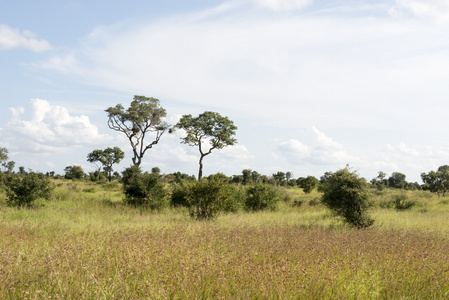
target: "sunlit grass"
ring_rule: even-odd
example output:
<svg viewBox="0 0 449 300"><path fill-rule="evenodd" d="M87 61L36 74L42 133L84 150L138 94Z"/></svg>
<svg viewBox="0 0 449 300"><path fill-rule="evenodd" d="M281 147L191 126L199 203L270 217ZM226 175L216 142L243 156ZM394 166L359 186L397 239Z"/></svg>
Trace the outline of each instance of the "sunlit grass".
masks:
<svg viewBox="0 0 449 300"><path fill-rule="evenodd" d="M288 196L276 212L242 212L221 215L214 221L195 221L190 218L186 209L168 209L156 212L124 205L120 188L117 184L101 185L93 183L64 181L57 180L52 200L30 209L17 209L5 206L4 195L0 195L0 299L35 299L62 298L66 299L103 298L109 299L222 298L376 299L447 299L449 292L449 198L440 198L428 192L415 191L411 192L387 190L373 193L373 207L371 214L375 220L374 227L362 230L351 229L319 203L320 193L305 194L299 189L287 189ZM399 210L387 205L397 193L405 193L408 200L417 202L409 209Z"/></svg>

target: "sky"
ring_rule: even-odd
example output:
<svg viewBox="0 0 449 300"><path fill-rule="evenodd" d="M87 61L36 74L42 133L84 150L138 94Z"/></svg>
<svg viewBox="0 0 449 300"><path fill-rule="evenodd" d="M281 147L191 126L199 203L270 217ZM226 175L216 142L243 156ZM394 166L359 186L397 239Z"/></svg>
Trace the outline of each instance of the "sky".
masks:
<svg viewBox="0 0 449 300"><path fill-rule="evenodd" d="M0 2L0 146L9 149L9 158L26 169L63 174L65 166L80 165L87 173L96 167L87 162L87 154L94 150L117 146L125 151L125 158L114 170L121 171L132 164L131 148L124 134L109 129L105 109L121 104L127 108L135 94L157 98L166 110L168 123L175 124L183 114L197 115L205 111L214 111L231 119L238 128L236 132L237 145L215 150L204 159L204 175L220 172L234 176L248 168L268 176L279 171L292 173L294 178L312 175L318 177L329 171L333 172L348 165L369 180L377 176L379 171L404 173L409 181L421 183L420 174L449 163L448 117L449 105L449 0L174 0L95 0L6 0ZM141 166L145 171L158 166L164 174L179 172L197 175L199 154L198 149L181 143L182 130L171 134L165 133L158 144L147 152Z"/></svg>

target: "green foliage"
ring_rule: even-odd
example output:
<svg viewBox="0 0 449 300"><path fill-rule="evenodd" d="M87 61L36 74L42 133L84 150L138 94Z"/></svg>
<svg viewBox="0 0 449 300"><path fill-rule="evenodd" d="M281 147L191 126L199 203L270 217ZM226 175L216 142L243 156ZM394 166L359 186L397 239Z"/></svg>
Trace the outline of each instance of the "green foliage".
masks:
<svg viewBox="0 0 449 300"><path fill-rule="evenodd" d="M440 194L444 197L446 193L449 189L449 165L445 165L439 167L437 171L430 171L428 174L422 172L421 177L424 183L423 189L433 192L437 193L439 198Z"/></svg>
<svg viewBox="0 0 449 300"><path fill-rule="evenodd" d="M186 181L182 181L180 182L176 182L172 184L172 189L170 197L170 205L173 207L189 207L189 203L188 202L187 197L189 193L190 186L190 182Z"/></svg>
<svg viewBox="0 0 449 300"><path fill-rule="evenodd" d="M232 121L227 118L222 116L219 113L207 111L194 118L190 115L183 115L179 121L175 126L175 128L186 130L186 137L181 138L182 142L191 146L198 146L200 154L199 166L198 181L202 179L203 158L211 153L215 149L221 149L227 146L233 145L238 141L233 137L237 128ZM210 146L208 150L203 149L203 142L208 141Z"/></svg>
<svg viewBox="0 0 449 300"><path fill-rule="evenodd" d="M272 175L274 180L275 180L277 186L278 185L283 185L281 186L285 185L286 177L286 173L282 172L281 173L280 171Z"/></svg>
<svg viewBox="0 0 449 300"><path fill-rule="evenodd" d="M112 170L113 172L112 164L118 164L124 157L124 152L118 147L111 148L109 147L104 150L97 149L92 152L88 154L87 159L88 162L93 163L100 162L104 169L108 174L108 178L110 182L112 179ZM101 165L99 168L97 165L97 170L98 180L100 180L100 173Z"/></svg>
<svg viewBox="0 0 449 300"><path fill-rule="evenodd" d="M8 152L7 148L1 147L0 148L0 162L1 164L5 163L8 159Z"/></svg>
<svg viewBox="0 0 449 300"><path fill-rule="evenodd" d="M168 204L167 194L162 183L160 181L160 176L155 173L147 173L149 172L142 173L141 168L137 166L133 166L126 169L123 174L123 179L125 199L125 203L136 206L146 206L152 209L161 209L167 206Z"/></svg>
<svg viewBox="0 0 449 300"><path fill-rule="evenodd" d="M307 176L306 178L302 177L297 179L297 183L299 187L301 187L306 194L311 193L319 184L320 183L318 179L313 176Z"/></svg>
<svg viewBox="0 0 449 300"><path fill-rule="evenodd" d="M125 110L125 109L121 104L111 107L106 110L108 114L108 127L116 131L122 132L125 134L129 141L133 150L133 164L139 166L146 151L158 143L163 133L169 129L169 125L163 120L166 116L166 110L160 106L159 100L155 98L150 98L136 95L131 103L129 108ZM144 139L148 136L149 132L155 134L154 140L146 145Z"/></svg>
<svg viewBox="0 0 449 300"><path fill-rule="evenodd" d="M64 169L65 173L65 176L63 176L67 179L83 179L85 175L85 174L81 166L79 166L73 165L75 166L68 166Z"/></svg>
<svg viewBox="0 0 449 300"><path fill-rule="evenodd" d="M245 202L244 204L246 209L251 211L270 210L276 210L279 202L283 198L279 190L271 185L267 184L258 184L250 187L247 190Z"/></svg>
<svg viewBox="0 0 449 300"><path fill-rule="evenodd" d="M9 173L13 172L14 166L15 166L15 162L13 161L8 161L9 155L8 157L8 152L7 148L1 147L0 148L0 163L3 168L4 172Z"/></svg>
<svg viewBox="0 0 449 300"><path fill-rule="evenodd" d="M3 181L6 191L7 200L6 200L9 205L19 207L27 207L32 206L35 201L40 198L48 200L51 196L52 188L50 181L44 174L31 172L25 175L18 177L11 175L6 176Z"/></svg>
<svg viewBox="0 0 449 300"><path fill-rule="evenodd" d="M210 178L197 181L190 184L185 197L187 200L190 216L198 220L208 220L216 218L221 211L223 211L230 197L230 193L228 179L221 176L211 176Z"/></svg>
<svg viewBox="0 0 449 300"><path fill-rule="evenodd" d="M324 192L322 198L322 202L337 215L343 218L346 222L355 227L360 228L372 226L374 220L369 217L367 210L370 206L368 185L364 178L360 178L356 172L351 172L348 167L329 174L328 177L322 184L322 188Z"/></svg>
<svg viewBox="0 0 449 300"><path fill-rule="evenodd" d="M386 179L387 174L385 172L381 171L379 171L377 177L372 179L370 183L379 191L381 191L388 187L389 186L389 182L388 179Z"/></svg>
<svg viewBox="0 0 449 300"><path fill-rule="evenodd" d="M388 178L389 186L392 188L407 188L406 175L398 172L393 172L391 176Z"/></svg>

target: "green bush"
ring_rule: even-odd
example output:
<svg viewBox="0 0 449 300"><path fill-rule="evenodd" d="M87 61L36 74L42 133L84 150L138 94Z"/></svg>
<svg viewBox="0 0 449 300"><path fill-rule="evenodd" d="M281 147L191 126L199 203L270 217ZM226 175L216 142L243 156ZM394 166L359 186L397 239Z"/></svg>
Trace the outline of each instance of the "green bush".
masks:
<svg viewBox="0 0 449 300"><path fill-rule="evenodd" d="M271 185L267 184L258 184L248 188L246 193L245 206L246 209L251 211L268 210L276 210L279 202L284 197L277 188Z"/></svg>
<svg viewBox="0 0 449 300"><path fill-rule="evenodd" d="M45 174L31 172L25 175L18 177L11 175L6 176L3 181L5 187L7 200L8 205L19 207L28 207L32 206L37 199L42 198L47 200L51 197L52 187L49 178L44 175Z"/></svg>
<svg viewBox="0 0 449 300"><path fill-rule="evenodd" d="M125 203L136 206L147 206L152 209L161 209L168 206L167 195L163 185L160 181L160 175L156 173L149 173L147 172L143 173L139 167L133 166L125 170L123 174L123 179L125 199Z"/></svg>
<svg viewBox="0 0 449 300"><path fill-rule="evenodd" d="M311 193L319 184L320 183L318 179L313 176L308 176L305 178L298 178L297 183L299 187L303 189L304 193Z"/></svg>
<svg viewBox="0 0 449 300"><path fill-rule="evenodd" d="M245 196L246 196L246 189L243 187L231 184L227 184L226 187L228 196L225 200L223 204L222 210L225 212L229 213L233 213L237 212L243 208Z"/></svg>
<svg viewBox="0 0 449 300"><path fill-rule="evenodd" d="M209 187L213 191L212 187L214 183L221 184L221 188L220 193L225 196L221 201L219 211L226 212L237 212L243 207L242 201L245 197L245 190L242 188L232 184L229 184L229 179L221 176L212 175L208 177L207 181L208 189ZM171 192L170 203L172 207L186 207L190 208L195 201L191 197L197 197L199 189L198 186L198 182L193 182L190 180L183 180L178 183L173 183ZM202 205L206 205L204 201Z"/></svg>
<svg viewBox="0 0 449 300"><path fill-rule="evenodd" d="M391 201L394 206L396 210L404 210L409 209L415 205L416 203L413 201L409 201L408 198L407 194L403 193L399 193L401 194L396 194L392 196L392 200Z"/></svg>
<svg viewBox="0 0 449 300"><path fill-rule="evenodd" d="M190 216L198 220L208 220L217 217L220 212L223 211L230 197L229 180L219 176L212 177L191 183L187 191L186 197L189 209Z"/></svg>
<svg viewBox="0 0 449 300"><path fill-rule="evenodd" d="M179 180L181 181L172 184L172 189L170 199L170 205L173 207L189 207L189 203L187 199L187 197L189 193L190 185L193 183L183 180Z"/></svg>
<svg viewBox="0 0 449 300"><path fill-rule="evenodd" d="M368 227L372 225L374 221L368 214L367 210L370 206L369 197L370 197L368 184L364 178L360 178L356 172L352 172L347 168L329 174L329 176L322 185L323 192L322 203L332 210L337 215L342 217L346 222L355 227L360 228Z"/></svg>

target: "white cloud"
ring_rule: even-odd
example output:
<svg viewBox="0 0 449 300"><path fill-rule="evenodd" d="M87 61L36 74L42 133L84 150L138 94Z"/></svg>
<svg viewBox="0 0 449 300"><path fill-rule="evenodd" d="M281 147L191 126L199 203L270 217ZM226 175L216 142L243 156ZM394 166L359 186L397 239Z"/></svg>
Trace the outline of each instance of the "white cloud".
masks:
<svg viewBox="0 0 449 300"><path fill-rule="evenodd" d="M301 122L301 126L351 126L356 122L360 128L372 123L381 126L394 126L395 124L379 122L378 117L388 117L383 107L388 106L394 111L400 110L411 116L417 111L427 113L433 105L446 99L441 91L449 75L447 66L449 59L445 50L449 45L445 30L434 32L432 28L406 20L392 21L369 18L334 18L327 16L302 17L288 16L278 19L253 14L235 13L231 8L212 18L199 19L184 15L149 23L114 26L95 31L84 40L80 48L68 51L41 64L45 68L75 74L90 84L132 93L139 93L211 109L234 111L253 119L279 120L291 124ZM431 102L427 107L421 107L422 101L414 100L422 97ZM397 102L401 99L407 99L407 105ZM283 105L277 105L275 99L281 100Z"/></svg>
<svg viewBox="0 0 449 300"><path fill-rule="evenodd" d="M31 116L28 120L24 119L25 108L11 108L12 116L11 120L7 123L7 128L11 138L14 138L16 146L22 150L27 149L34 151L39 151L43 150L52 152L56 152L78 146L92 146L103 145L111 141L112 137L108 135L99 134L97 127L91 123L88 117L84 115L74 116L70 115L66 108L59 106L51 105L48 101L39 99L32 99L30 103Z"/></svg>
<svg viewBox="0 0 449 300"><path fill-rule="evenodd" d="M313 0L255 0L255 3L260 6L271 9L277 11L283 11L290 10L301 9L311 4Z"/></svg>
<svg viewBox="0 0 449 300"><path fill-rule="evenodd" d="M35 34L30 31L21 31L18 29L14 29L8 26L0 24L0 50L8 50L18 48L24 48L36 52L42 52L50 50L53 48L49 42L45 40L41 39L37 39Z"/></svg>
<svg viewBox="0 0 449 300"><path fill-rule="evenodd" d="M449 0L397 0L397 3L401 6L410 11L417 16L421 17L425 17L432 18L438 20L447 20L449 17Z"/></svg>
<svg viewBox="0 0 449 300"><path fill-rule="evenodd" d="M360 160L359 159L349 154L347 150L340 144L336 142L331 138L329 137L323 132L314 127L313 126L309 132L309 140L307 145L295 139L291 139L283 142L279 142L277 147L279 154L284 156L289 162L295 165L308 164L338 165L356 162Z"/></svg>

